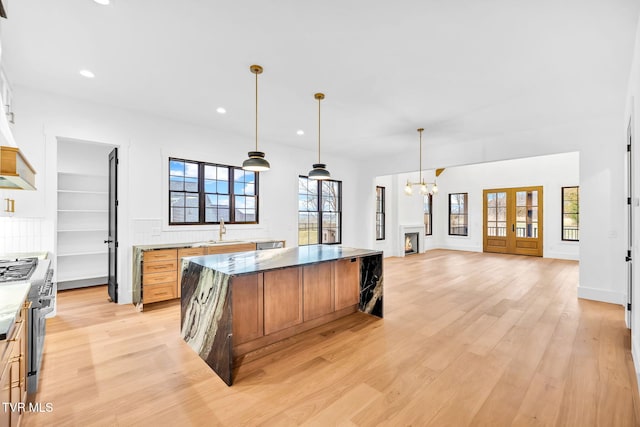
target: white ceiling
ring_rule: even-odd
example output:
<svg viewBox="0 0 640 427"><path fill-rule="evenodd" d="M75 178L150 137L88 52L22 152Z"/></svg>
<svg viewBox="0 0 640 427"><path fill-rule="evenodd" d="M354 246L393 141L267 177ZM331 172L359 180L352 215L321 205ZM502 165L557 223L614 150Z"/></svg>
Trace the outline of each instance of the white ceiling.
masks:
<svg viewBox="0 0 640 427"><path fill-rule="evenodd" d="M210 0L113 0L110 6L101 6L90 0L8 0L8 19L2 23L3 65L12 83L119 107L136 110L245 135L250 150L254 137L254 78L248 67L255 62L265 68L259 79L260 107L260 148L268 153L270 142L313 148L317 142L317 104L312 95L319 90L327 95L322 104L322 149L347 156L385 154L417 144L417 127L425 127L425 146L476 140L602 116L619 115L621 123L640 2L636 0L486 0L416 0L394 1L370 0L252 0L232 1ZM78 76L81 68L91 69L97 77L91 80ZM214 109L223 105L229 113L220 116ZM303 137L295 135L298 128L306 131Z"/></svg>

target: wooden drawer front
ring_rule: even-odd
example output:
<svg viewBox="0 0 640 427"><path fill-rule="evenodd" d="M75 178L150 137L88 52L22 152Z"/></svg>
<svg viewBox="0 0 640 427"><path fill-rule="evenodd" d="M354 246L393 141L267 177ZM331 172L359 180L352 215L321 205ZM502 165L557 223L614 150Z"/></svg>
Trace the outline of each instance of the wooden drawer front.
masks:
<svg viewBox="0 0 640 427"><path fill-rule="evenodd" d="M144 290L146 295L146 286L160 283L173 282L174 288L176 283L177 277L177 271L176 270L168 272L152 273L143 275L143 285L145 286Z"/></svg>
<svg viewBox="0 0 640 427"><path fill-rule="evenodd" d="M238 252L247 251L252 251L256 250L256 243L241 243L239 244L234 244L214 246L209 246L207 253L210 254L218 254Z"/></svg>
<svg viewBox="0 0 640 427"><path fill-rule="evenodd" d="M143 254L143 261L147 262L173 260L177 259L177 249L166 249L164 250L145 251Z"/></svg>
<svg viewBox="0 0 640 427"><path fill-rule="evenodd" d="M162 283L148 286L144 286L143 291L143 303L151 303L161 301L168 300L176 298L176 287L175 283Z"/></svg>
<svg viewBox="0 0 640 427"><path fill-rule="evenodd" d="M197 256L202 256L207 255L207 248L205 247L198 247L196 248L188 248L178 249L178 259L179 261L182 257Z"/></svg>
<svg viewBox="0 0 640 427"><path fill-rule="evenodd" d="M145 262L143 264L143 274L153 273L168 272L177 270L177 260L166 260L168 261Z"/></svg>

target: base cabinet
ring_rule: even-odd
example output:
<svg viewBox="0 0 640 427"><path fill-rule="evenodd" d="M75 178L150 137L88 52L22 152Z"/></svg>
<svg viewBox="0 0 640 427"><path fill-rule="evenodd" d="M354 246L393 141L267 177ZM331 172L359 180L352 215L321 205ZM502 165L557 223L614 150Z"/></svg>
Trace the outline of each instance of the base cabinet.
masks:
<svg viewBox="0 0 640 427"><path fill-rule="evenodd" d="M359 287L353 284L360 284L360 262L356 259L346 259L334 262L336 271L335 276L335 309L339 310L359 303L360 295L360 291Z"/></svg>
<svg viewBox="0 0 640 427"><path fill-rule="evenodd" d="M256 250L256 243L230 243L210 246L147 250L143 250L141 258L141 277L136 279L141 283L141 303L146 304L169 300L181 297L181 284L182 258L187 257L229 253Z"/></svg>
<svg viewBox="0 0 640 427"><path fill-rule="evenodd" d="M142 262L143 266L142 271L143 303L150 303L178 298L177 286L178 268L177 253L177 249L165 249L163 250L148 251L143 253Z"/></svg>
<svg viewBox="0 0 640 427"><path fill-rule="evenodd" d="M298 324L302 323L303 319L302 312L303 292L302 280L300 268L295 267L286 269L264 272L264 329L265 335L267 335Z"/></svg>
<svg viewBox="0 0 640 427"><path fill-rule="evenodd" d="M30 303L24 305L19 317L16 322L12 335L8 340L0 342L0 352L2 356L0 367L0 402L2 402L0 409L0 427L14 427L18 426L26 401L26 356L27 334L27 313Z"/></svg>
<svg viewBox="0 0 640 427"><path fill-rule="evenodd" d="M304 296L303 313L304 321L308 321L330 313L334 311L334 280L335 262L323 263L303 267L303 280ZM353 286L357 287L357 282Z"/></svg>
<svg viewBox="0 0 640 427"><path fill-rule="evenodd" d="M264 336L264 327L263 306L264 302L263 291L263 274L251 274L234 278L233 282L232 297L233 335L235 344L241 344Z"/></svg>

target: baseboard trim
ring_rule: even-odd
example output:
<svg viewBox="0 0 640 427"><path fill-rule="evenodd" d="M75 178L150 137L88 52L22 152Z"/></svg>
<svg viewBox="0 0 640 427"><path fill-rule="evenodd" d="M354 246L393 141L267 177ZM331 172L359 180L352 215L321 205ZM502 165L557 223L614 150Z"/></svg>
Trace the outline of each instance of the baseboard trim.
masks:
<svg viewBox="0 0 640 427"><path fill-rule="evenodd" d="M436 249L455 250L459 251L476 252L483 252L482 247L480 247L473 245L464 246L462 245L442 245L444 246L430 248L432 249Z"/></svg>
<svg viewBox="0 0 640 427"><path fill-rule="evenodd" d="M579 261L579 255L575 254L559 252L545 252L543 255L544 258L560 259L567 260Z"/></svg>
<svg viewBox="0 0 640 427"><path fill-rule="evenodd" d="M625 305L626 296L618 292L585 287L583 286L578 286L577 291L577 295L579 298L603 302L621 305Z"/></svg>

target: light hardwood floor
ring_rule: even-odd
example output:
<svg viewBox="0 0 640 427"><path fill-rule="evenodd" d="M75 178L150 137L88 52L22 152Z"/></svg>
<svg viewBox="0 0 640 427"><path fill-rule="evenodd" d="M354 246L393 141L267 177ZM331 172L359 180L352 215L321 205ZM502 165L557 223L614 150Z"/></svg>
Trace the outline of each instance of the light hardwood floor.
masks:
<svg viewBox="0 0 640 427"><path fill-rule="evenodd" d="M640 426L639 399L630 352L629 332L624 326L622 306L577 299L578 266L577 262L517 256L437 250L418 256L385 259L385 317L382 321L359 313L314 330L244 360L232 387L227 387L179 337L179 303L162 303L140 314L130 305L109 304L105 287L59 292L57 317L49 320L40 390L34 401L54 404L52 413L26 413L23 426L79 425L156 425L328 425L540 426Z"/></svg>

